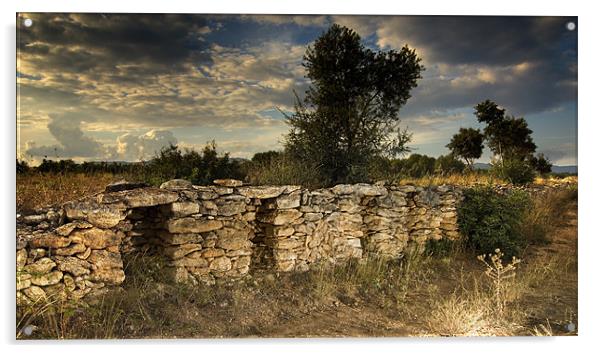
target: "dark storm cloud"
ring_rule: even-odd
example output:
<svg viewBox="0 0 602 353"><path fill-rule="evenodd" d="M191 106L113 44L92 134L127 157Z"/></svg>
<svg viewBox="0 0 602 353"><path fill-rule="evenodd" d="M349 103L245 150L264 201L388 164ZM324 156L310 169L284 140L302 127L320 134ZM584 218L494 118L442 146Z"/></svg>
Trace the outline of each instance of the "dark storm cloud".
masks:
<svg viewBox="0 0 602 353"><path fill-rule="evenodd" d="M148 65L156 64L156 68L171 69L177 68L194 54L199 54L205 45L199 35L208 30L204 17L181 15L79 14L29 14L34 24L31 28L20 25L18 46L22 54L42 54L49 67L58 67L83 71L100 66L114 66L119 64L136 63L143 61ZM59 50L53 50L57 46L63 47Z"/></svg>
<svg viewBox="0 0 602 353"><path fill-rule="evenodd" d="M476 64L503 65L526 61L553 60L567 50L576 50L576 31L568 31L565 24L570 21L576 22L576 18L564 17L503 17L491 16L473 17L463 16L409 16L396 18L387 29L381 31L383 44L395 44L396 40L405 40L417 46L427 48L434 62L443 62L451 64Z"/></svg>
<svg viewBox="0 0 602 353"><path fill-rule="evenodd" d="M426 71L417 89L412 92L413 96L402 110L402 115L420 114L431 110L450 109L472 106L484 99L492 99L518 114L527 114L552 109L566 102L576 100L577 66L577 30L569 31L565 25L570 21L577 23L577 17L533 17L405 16L334 16L332 20L355 29L365 38L374 36L376 45L383 49L401 47L406 44L416 49L418 55L424 59Z"/></svg>

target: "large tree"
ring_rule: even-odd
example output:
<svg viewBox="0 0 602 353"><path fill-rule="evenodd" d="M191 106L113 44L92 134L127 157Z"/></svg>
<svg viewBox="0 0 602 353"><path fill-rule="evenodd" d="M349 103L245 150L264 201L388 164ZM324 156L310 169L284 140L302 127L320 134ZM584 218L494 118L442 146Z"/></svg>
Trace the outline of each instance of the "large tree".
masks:
<svg viewBox="0 0 602 353"><path fill-rule="evenodd" d="M316 168L328 184L361 180L365 178L365 172L371 159L377 156L404 154L409 151L407 144L412 136L407 131L398 129L399 109L409 100L411 89L415 87L424 69L415 51L406 46L397 51L376 52L364 46L359 35L349 28L334 24L311 45L307 49L302 62L312 83L303 100L297 96L294 113L285 117L291 129L285 140L285 148L292 156L306 162L309 168Z"/></svg>
<svg viewBox="0 0 602 353"><path fill-rule="evenodd" d="M484 137L478 129L468 128L460 128L459 132L453 136L450 142L446 147L450 149L453 156L461 158L465 160L469 168L472 168L475 159L481 158L484 146L483 145Z"/></svg>

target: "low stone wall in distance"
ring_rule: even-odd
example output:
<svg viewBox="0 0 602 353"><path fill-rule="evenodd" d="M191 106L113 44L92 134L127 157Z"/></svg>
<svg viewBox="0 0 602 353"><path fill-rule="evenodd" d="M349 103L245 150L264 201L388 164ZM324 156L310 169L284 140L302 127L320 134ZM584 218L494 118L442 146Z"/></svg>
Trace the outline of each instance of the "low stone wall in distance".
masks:
<svg viewBox="0 0 602 353"><path fill-rule="evenodd" d="M17 217L17 297L19 301L30 302L56 293L75 299L91 293L99 293L122 283L125 278L122 255L138 253L162 256L177 281L213 283L217 278L239 278L256 268L278 271L305 271L312 264L324 261L336 263L373 254L397 258L410 248L421 249L427 240L458 239L456 206L462 197L460 188L445 186L430 188L360 184L335 186L331 188L310 190L295 186L244 186L237 180L219 180L215 186L195 186L184 180L172 180L157 188L129 183L110 184L104 192L32 215Z"/></svg>

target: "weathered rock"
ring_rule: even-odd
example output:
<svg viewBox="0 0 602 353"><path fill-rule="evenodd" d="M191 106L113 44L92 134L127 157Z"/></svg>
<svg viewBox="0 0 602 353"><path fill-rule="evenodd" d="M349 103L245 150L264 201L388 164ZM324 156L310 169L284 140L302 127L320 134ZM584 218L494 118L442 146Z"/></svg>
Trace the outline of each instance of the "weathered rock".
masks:
<svg viewBox="0 0 602 353"><path fill-rule="evenodd" d="M45 234L35 238L29 240L29 246L37 248L53 248L53 249L65 247L71 244L71 239L60 236L57 236L49 233L45 233Z"/></svg>
<svg viewBox="0 0 602 353"><path fill-rule="evenodd" d="M134 182L129 182L123 179L116 182L109 184L105 187L105 192L115 192L135 189L144 187L148 186L148 185L144 183Z"/></svg>
<svg viewBox="0 0 602 353"><path fill-rule="evenodd" d="M64 206L66 217L71 220L84 220L97 227L102 228L110 228L115 226L126 217L125 212L125 205L119 203L109 204L99 203L96 198L90 197L83 200L68 202ZM104 195L99 195L101 199Z"/></svg>
<svg viewBox="0 0 602 353"><path fill-rule="evenodd" d="M242 200L228 201L217 204L217 215L224 216L230 216L243 213L246 211L246 206L244 202L244 196ZM234 196L241 196L239 195L231 195Z"/></svg>
<svg viewBox="0 0 602 353"><path fill-rule="evenodd" d="M36 225L43 222L47 220L46 214L31 214L33 215L29 215L21 217L21 222L27 224L32 225Z"/></svg>
<svg viewBox="0 0 602 353"><path fill-rule="evenodd" d="M70 256L79 253L85 252L87 248L84 244L80 243L75 243L77 244L73 244L68 247L56 249L54 252L55 255L64 256Z"/></svg>
<svg viewBox="0 0 602 353"><path fill-rule="evenodd" d="M340 184L331 188L332 192L336 194L337 195L346 195L351 194L355 192L355 188L354 185L346 184Z"/></svg>
<svg viewBox="0 0 602 353"><path fill-rule="evenodd" d="M16 277L16 290L18 291L27 288L31 286L31 276L30 274L18 273Z"/></svg>
<svg viewBox="0 0 602 353"><path fill-rule="evenodd" d="M217 257L212 260L209 266L210 270L215 271L227 271L231 269L232 267L232 263L227 257L223 256L221 257Z"/></svg>
<svg viewBox="0 0 602 353"><path fill-rule="evenodd" d="M62 236L68 236L75 229L82 229L94 227L91 224L83 221L74 221L69 223L68 223L61 226L55 229L55 233Z"/></svg>
<svg viewBox="0 0 602 353"><path fill-rule="evenodd" d="M226 252L226 256L231 257L249 256L253 254L253 252L251 248L247 248L245 249L231 250Z"/></svg>
<svg viewBox="0 0 602 353"><path fill-rule="evenodd" d="M192 258L184 257L182 258L176 259L170 262L170 266L175 266L196 267L207 267L209 263L208 263L207 259L201 257L197 258Z"/></svg>
<svg viewBox="0 0 602 353"><path fill-rule="evenodd" d="M107 268L103 267L95 270L89 275L90 280L97 282L101 282L109 284L116 285L120 284L125 280L125 275L122 269L116 268Z"/></svg>
<svg viewBox="0 0 602 353"><path fill-rule="evenodd" d="M227 187L238 187L243 185L243 182L239 180L233 179L217 179L213 181L214 184Z"/></svg>
<svg viewBox="0 0 602 353"><path fill-rule="evenodd" d="M286 209L299 207L301 202L301 193L299 192L293 192L293 193L286 195L282 195L277 198L276 201L277 208L282 209Z"/></svg>
<svg viewBox="0 0 602 353"><path fill-rule="evenodd" d="M257 217L258 220L265 223L269 223L275 225L281 225L288 224L298 219L303 216L303 213L295 209L287 209L283 210L277 210L273 212L267 213L258 214Z"/></svg>
<svg viewBox="0 0 602 353"><path fill-rule="evenodd" d="M194 214L198 213L200 210L200 205L195 202L174 202L169 205L169 211L173 217L185 217Z"/></svg>
<svg viewBox="0 0 602 353"><path fill-rule="evenodd" d="M73 231L69 238L62 238L64 239L71 240L76 243L83 243L86 247L90 247L92 249L103 249L112 246L117 246L121 244L122 238L120 234L107 229L89 228L87 229L80 229Z"/></svg>
<svg viewBox="0 0 602 353"><path fill-rule="evenodd" d="M104 250L92 250L90 255L87 260L89 262L95 266L95 268L123 268L123 262L120 254L111 252Z"/></svg>
<svg viewBox="0 0 602 353"><path fill-rule="evenodd" d="M49 258L42 258L34 263L24 266L23 271L26 273L33 275L41 275L49 273L52 269L56 267L56 263Z"/></svg>
<svg viewBox="0 0 602 353"><path fill-rule="evenodd" d="M26 249L21 249L16 252L16 262L17 270L18 270L22 268L26 265L27 261L28 254Z"/></svg>
<svg viewBox="0 0 602 353"><path fill-rule="evenodd" d="M225 255L225 251L223 249L213 248L206 248L208 249L203 249L200 253L201 256L207 258L216 257L220 257Z"/></svg>
<svg viewBox="0 0 602 353"><path fill-rule="evenodd" d="M174 267L172 275L175 282L178 283L189 283L192 279L191 275L185 267Z"/></svg>
<svg viewBox="0 0 602 353"><path fill-rule="evenodd" d="M54 271L41 275L32 275L31 279L30 279L32 284L34 285L41 286L47 286L55 284L60 282L63 276L63 273L59 271Z"/></svg>
<svg viewBox="0 0 602 353"><path fill-rule="evenodd" d="M305 243L303 240L294 239L290 238L285 238L279 240L275 242L274 247L277 249L291 249L303 247Z"/></svg>
<svg viewBox="0 0 602 353"><path fill-rule="evenodd" d="M140 188L142 189L127 190L113 193L109 193L101 195L101 202L106 203L113 203L122 202L129 208L146 207L150 207L172 203L178 200L179 196L176 192L153 188Z"/></svg>
<svg viewBox="0 0 602 353"><path fill-rule="evenodd" d="M91 253L91 248L89 247L82 253L75 254L76 257L80 259L87 259Z"/></svg>
<svg viewBox="0 0 602 353"><path fill-rule="evenodd" d="M202 243L203 239L202 235L197 233L171 233L163 231L164 232L159 232L159 235L164 242L171 245L176 245L188 243Z"/></svg>
<svg viewBox="0 0 602 353"><path fill-rule="evenodd" d="M181 258L193 252L198 251L202 249L202 245L198 244L183 244L178 246L168 247L164 248L164 254L172 259L176 259Z"/></svg>
<svg viewBox="0 0 602 353"><path fill-rule="evenodd" d="M70 256L57 259L57 265L59 270L61 271L70 273L77 277L78 276L89 274L91 266L87 261L73 257Z"/></svg>
<svg viewBox="0 0 602 353"><path fill-rule="evenodd" d="M47 299L45 291L39 287L35 286L31 286L23 290L23 293L32 301L38 303L42 302Z"/></svg>
<svg viewBox="0 0 602 353"><path fill-rule="evenodd" d="M246 268L245 273L248 271L248 267L250 266L251 262L251 258L248 256L243 256L245 257L240 257L233 261L232 262L232 268L237 269Z"/></svg>
<svg viewBox="0 0 602 353"><path fill-rule="evenodd" d="M250 241L248 241L246 235L242 234L237 236L219 237L216 246L222 248L226 250L237 250L241 249L248 248L252 245Z"/></svg>
<svg viewBox="0 0 602 353"><path fill-rule="evenodd" d="M261 199L274 198L280 196L283 192L287 190L287 186L249 186L245 187L241 187L237 189L238 193L246 197L250 198Z"/></svg>
<svg viewBox="0 0 602 353"><path fill-rule="evenodd" d="M215 230L222 228L223 224L221 221L217 220L204 219L186 218L180 219L172 219L167 222L167 230L171 233L200 233L207 232Z"/></svg>
<svg viewBox="0 0 602 353"><path fill-rule="evenodd" d="M162 189L174 190L191 189L193 184L189 181L181 179L174 179L169 181L168 181L161 184L160 187Z"/></svg>
<svg viewBox="0 0 602 353"><path fill-rule="evenodd" d="M74 279L71 275L67 274L64 274L63 277L63 282L67 291L74 291L76 288L75 280Z"/></svg>

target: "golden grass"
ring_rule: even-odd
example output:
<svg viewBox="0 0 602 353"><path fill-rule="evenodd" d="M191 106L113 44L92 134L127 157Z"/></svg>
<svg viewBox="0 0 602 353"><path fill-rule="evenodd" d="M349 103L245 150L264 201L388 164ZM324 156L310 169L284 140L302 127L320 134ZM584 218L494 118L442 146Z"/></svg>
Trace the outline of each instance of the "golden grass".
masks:
<svg viewBox="0 0 602 353"><path fill-rule="evenodd" d="M429 175L418 178L413 178L409 177L400 179L398 184L402 185L411 184L425 187L429 186L450 185L466 186L487 185L508 185L509 183L499 178L493 176L487 173L467 173L444 175ZM578 181L578 176L557 177L551 176L549 177L536 177L533 184L537 185L562 186L576 185Z"/></svg>
<svg viewBox="0 0 602 353"><path fill-rule="evenodd" d="M102 191L106 185L119 179L119 176L106 173L104 174L82 174L78 173L58 174L51 173L45 174L18 174L16 180L16 205L19 212L27 211L42 207L46 207L59 204L76 199Z"/></svg>
<svg viewBox="0 0 602 353"><path fill-rule="evenodd" d="M438 175L429 176L425 176L418 178L403 178L399 180L399 185L411 184L424 187L428 186L451 185L467 186L482 185L502 185L507 183L500 179L484 173L468 173L464 174Z"/></svg>

